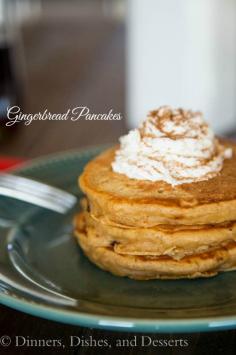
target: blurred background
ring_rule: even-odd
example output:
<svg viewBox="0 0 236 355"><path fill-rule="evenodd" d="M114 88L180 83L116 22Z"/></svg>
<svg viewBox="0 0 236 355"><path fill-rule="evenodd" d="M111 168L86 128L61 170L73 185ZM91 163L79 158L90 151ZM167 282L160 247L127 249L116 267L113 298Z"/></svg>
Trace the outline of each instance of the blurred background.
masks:
<svg viewBox="0 0 236 355"><path fill-rule="evenodd" d="M35 157L60 151L104 143L114 142L131 127L137 126L149 110L164 104L201 110L218 134L236 137L236 0L122 0L0 0L0 155L27 158ZM94 121L34 122L29 126L20 123L10 128L5 127L7 106L19 105L24 113L33 113L42 112L46 109L53 113L63 113L69 108L87 105L92 113L107 113L111 108L115 112L121 112L124 118L120 121L98 122Z"/></svg>

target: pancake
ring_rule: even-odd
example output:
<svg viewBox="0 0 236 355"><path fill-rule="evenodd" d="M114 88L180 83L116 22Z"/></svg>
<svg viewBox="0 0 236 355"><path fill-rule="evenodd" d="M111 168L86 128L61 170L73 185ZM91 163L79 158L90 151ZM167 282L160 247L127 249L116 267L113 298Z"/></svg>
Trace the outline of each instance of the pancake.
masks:
<svg viewBox="0 0 236 355"><path fill-rule="evenodd" d="M222 223L236 220L236 144L226 141L221 140L221 144L233 148L233 158L225 160L222 171L214 178L204 181L179 185L174 187L162 181L156 181L156 182L132 179L128 178L124 175L113 172L111 168L111 162L113 161L116 147L106 151L87 164L79 180L79 183L82 190L88 197L91 213L98 218L103 217L108 223L112 222L123 225L138 227L152 227L161 224L188 225L201 225Z"/></svg>
<svg viewBox="0 0 236 355"><path fill-rule="evenodd" d="M154 181L132 179L122 174L115 173L111 167L117 147L112 148L104 152L87 164L79 180L80 187L87 197L82 202L82 211L75 218L75 236L82 249L91 261L103 269L120 276L127 276L136 280L210 277L224 271L234 270L236 266L236 144L223 140L219 141L226 147L231 147L234 155L229 159L225 159L223 168L217 176L208 180L172 186L163 181Z"/></svg>
<svg viewBox="0 0 236 355"><path fill-rule="evenodd" d="M223 271L231 270L235 269L236 261L236 243L232 242L225 246L216 250L195 255L187 256L180 260L175 260L167 256L156 257L150 256L145 256L123 255L116 253L112 245L108 247L95 246L92 240L88 236L85 229L77 230L76 239L84 252L91 261L101 268L110 272L118 276L127 276L134 279L140 280L174 278L189 278L208 277L216 275L218 272Z"/></svg>
<svg viewBox="0 0 236 355"><path fill-rule="evenodd" d="M95 246L107 247L113 244L115 252L126 255L167 255L177 260L182 258L187 255L197 254L208 251L214 250L236 240L236 223L231 223L213 226L201 226L198 228L188 228L188 226L182 226L178 229L165 226L161 226L150 228L129 228L105 224L101 219L95 219L85 211L76 216L75 221L75 231L85 229L88 236Z"/></svg>

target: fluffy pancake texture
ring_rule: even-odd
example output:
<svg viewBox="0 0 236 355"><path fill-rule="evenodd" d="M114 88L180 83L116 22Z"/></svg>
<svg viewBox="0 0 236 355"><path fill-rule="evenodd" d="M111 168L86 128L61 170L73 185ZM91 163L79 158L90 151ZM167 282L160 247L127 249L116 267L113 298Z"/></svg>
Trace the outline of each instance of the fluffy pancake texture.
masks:
<svg viewBox="0 0 236 355"><path fill-rule="evenodd" d="M76 216L75 221L75 227L76 231L86 228L86 234L94 246L109 247L111 244L114 248L114 251L123 255L144 255L157 256L166 255L178 260L188 255L198 254L202 252L214 250L236 240L236 223L223 224L216 226L201 226L197 228L187 226L177 227L160 226L153 228L129 228L118 226L108 225L100 219L94 219L88 212L83 212Z"/></svg>
<svg viewBox="0 0 236 355"><path fill-rule="evenodd" d="M160 224L179 224L183 225L204 224L213 224L236 220L236 145L227 141L226 145L232 148L234 153L232 158L225 161L222 171L214 178L204 181L194 183L179 185L174 187L162 181L154 182L127 178L125 175L116 173L112 171L111 164L114 158L115 148L109 149L90 162L86 167L79 180L80 187L88 197L91 211L97 217L104 216L108 221L112 221L119 224L138 227L151 227Z"/></svg>
<svg viewBox="0 0 236 355"><path fill-rule="evenodd" d="M79 179L79 184L86 197L82 202L82 212L75 216L75 236L82 249L91 261L103 269L111 272L116 275L129 277L140 280L174 278L192 278L213 276L222 271L234 270L236 263L236 145L231 142L221 140L221 144L233 149L233 157L224 161L223 168L217 176L208 180L174 186L168 184L162 181L151 181L131 179L124 175L112 171L111 164L114 159L116 147L107 150L88 163Z"/></svg>
<svg viewBox="0 0 236 355"><path fill-rule="evenodd" d="M160 278L188 278L207 277L216 275L220 271L225 271L234 269L236 264L236 243L232 242L221 248L195 255L184 257L179 261L167 256L153 257L149 255L148 256L132 255L125 255L117 253L114 248L114 245L106 246L95 246L92 238L90 238L86 229L86 225L81 224L79 229L76 229L76 237L81 247L90 260L102 269L109 271L118 276L127 276L134 279L140 280L144 280Z"/></svg>

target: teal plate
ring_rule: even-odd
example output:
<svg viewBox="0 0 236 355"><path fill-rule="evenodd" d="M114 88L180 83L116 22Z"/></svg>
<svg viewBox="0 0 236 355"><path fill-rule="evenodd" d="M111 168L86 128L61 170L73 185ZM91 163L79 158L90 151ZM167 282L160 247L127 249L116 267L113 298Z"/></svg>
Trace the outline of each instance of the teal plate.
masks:
<svg viewBox="0 0 236 355"><path fill-rule="evenodd" d="M61 322L77 325L127 331L158 332L180 332L209 331L236 328L236 272L229 272L210 279L165 281L166 280L142 281L136 281L125 278L119 278L101 270L89 262L83 254L72 237L72 223L73 215L79 206L66 215L62 215L12 199L0 197L0 300L2 304L30 314ZM69 191L80 197L81 193L77 187L77 178L86 163L100 151L101 147L80 152L72 152L34 161L32 164L20 169L16 173L42 181Z"/></svg>

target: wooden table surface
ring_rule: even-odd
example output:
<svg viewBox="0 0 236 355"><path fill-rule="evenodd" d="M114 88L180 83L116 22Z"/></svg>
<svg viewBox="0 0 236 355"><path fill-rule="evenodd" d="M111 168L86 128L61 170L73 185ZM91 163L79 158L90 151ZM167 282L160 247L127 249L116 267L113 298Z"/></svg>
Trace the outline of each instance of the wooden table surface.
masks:
<svg viewBox="0 0 236 355"><path fill-rule="evenodd" d="M23 32L23 37L26 56L26 62L27 74L24 85L25 99L24 112L36 112L46 108L53 112L63 112L69 107L82 106L86 105L95 113L106 112L111 108L116 112L124 112L124 26L108 19L104 20L94 19L88 27L86 20L80 18L80 21L46 21L34 25L30 30L26 27ZM126 131L125 119L120 122L90 122L86 121L72 122L35 122L28 126L20 125L10 138L1 144L1 154L24 157L28 159L70 149L74 149L102 143L115 142L120 135ZM203 354L235 354L236 345L235 330L221 332L186 334L147 334L153 339L187 339L189 347L158 347L150 346L145 348L135 347L118 348L114 346L110 349L94 347L56 348L16 347L12 344L8 347L0 346L0 354L35 354L41 352L48 354L61 353L76 354ZM73 335L87 338L91 336L95 339L109 338L113 346L117 339L132 339L135 335L141 340L141 334L125 333L91 329L61 324L27 315L0 305L0 344L2 335L11 336L13 344L15 335L21 335L29 339L63 339L66 344Z"/></svg>

